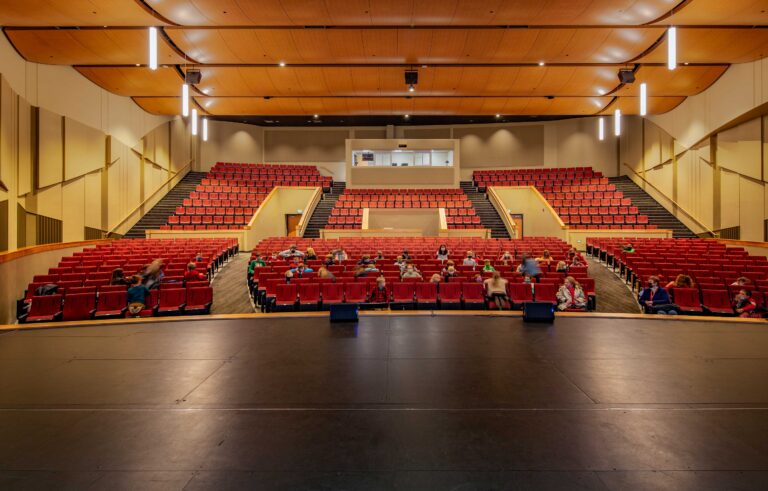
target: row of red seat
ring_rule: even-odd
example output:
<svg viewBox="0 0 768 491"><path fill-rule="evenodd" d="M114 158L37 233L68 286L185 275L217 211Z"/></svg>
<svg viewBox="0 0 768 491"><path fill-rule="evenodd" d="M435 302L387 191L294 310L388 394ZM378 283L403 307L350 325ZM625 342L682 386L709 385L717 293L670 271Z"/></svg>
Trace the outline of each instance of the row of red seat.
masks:
<svg viewBox="0 0 768 491"><path fill-rule="evenodd" d="M332 210L331 216L343 217L350 216L363 216L363 209L368 207L363 205L363 208L334 208ZM475 208L469 207L471 208L451 208L445 210L447 216L476 216ZM395 208L429 208L429 206L399 206ZM419 203L415 201L414 205L419 205ZM374 206L374 208L378 208L380 206Z"/></svg>
<svg viewBox="0 0 768 491"><path fill-rule="evenodd" d="M53 295L32 296L29 311L18 318L20 323L67 321L129 317L133 317L127 311L127 295L126 288L100 292L97 296L95 292L76 293L70 290L63 294L58 293ZM209 285L187 288L164 288L151 290L145 309L140 312L139 317L148 317L152 316L209 314L213 299L213 291Z"/></svg>

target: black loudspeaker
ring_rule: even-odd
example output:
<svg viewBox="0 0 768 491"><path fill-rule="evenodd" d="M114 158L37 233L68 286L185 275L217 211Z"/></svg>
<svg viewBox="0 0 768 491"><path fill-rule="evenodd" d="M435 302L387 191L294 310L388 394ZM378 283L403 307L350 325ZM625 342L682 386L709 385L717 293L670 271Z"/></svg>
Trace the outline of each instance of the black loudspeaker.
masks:
<svg viewBox="0 0 768 491"><path fill-rule="evenodd" d="M418 71L414 70L406 70L405 73L405 84L408 85L414 85L418 84Z"/></svg>
<svg viewBox="0 0 768 491"><path fill-rule="evenodd" d="M330 306L330 322L358 322L358 304L335 304Z"/></svg>
<svg viewBox="0 0 768 491"><path fill-rule="evenodd" d="M620 69L618 75L619 81L623 84L630 84L635 82L635 75L633 71L628 69Z"/></svg>
<svg viewBox="0 0 768 491"><path fill-rule="evenodd" d="M185 83L191 85L199 84L201 81L201 71L198 69L188 69L185 75Z"/></svg>
<svg viewBox="0 0 768 491"><path fill-rule="evenodd" d="M555 307L552 303L544 302L525 302L523 305L523 318L525 322L536 322L553 323L555 318Z"/></svg>

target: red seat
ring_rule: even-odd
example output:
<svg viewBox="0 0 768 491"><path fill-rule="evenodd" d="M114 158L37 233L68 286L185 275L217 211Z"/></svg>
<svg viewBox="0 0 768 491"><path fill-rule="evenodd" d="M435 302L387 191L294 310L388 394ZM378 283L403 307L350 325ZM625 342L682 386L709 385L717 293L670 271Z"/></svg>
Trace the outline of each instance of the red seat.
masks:
<svg viewBox="0 0 768 491"><path fill-rule="evenodd" d="M103 285L98 287L98 289L99 293L112 292L126 291L128 286L124 285Z"/></svg>
<svg viewBox="0 0 768 491"><path fill-rule="evenodd" d="M65 296L62 319L65 321L70 321L91 319L95 313L96 297L95 292L77 293L70 292Z"/></svg>
<svg viewBox="0 0 768 491"><path fill-rule="evenodd" d="M209 286L188 286L186 293L186 305L184 309L186 314L209 314L213 299L213 289Z"/></svg>
<svg viewBox="0 0 768 491"><path fill-rule="evenodd" d="M517 307L521 306L525 302L529 302L533 301L533 293L531 284L523 283L508 283L507 288L509 298L513 305Z"/></svg>
<svg viewBox="0 0 768 491"><path fill-rule="evenodd" d="M704 309L711 314L724 315L734 315L733 307L732 308L727 290L702 290L702 300L701 304Z"/></svg>
<svg viewBox="0 0 768 491"><path fill-rule="evenodd" d="M443 309L457 309L461 307L461 284L456 282L451 282L447 283L441 283L439 287L439 297L440 307Z"/></svg>
<svg viewBox="0 0 768 491"><path fill-rule="evenodd" d="M535 300L538 302L548 302L556 304L557 302L556 294L557 290L557 286L553 285L543 284L536 284L534 290Z"/></svg>
<svg viewBox="0 0 768 491"><path fill-rule="evenodd" d="M48 322L60 320L62 313L62 295L58 294L54 295L34 296L32 298L29 312L24 319L27 322Z"/></svg>
<svg viewBox="0 0 768 491"><path fill-rule="evenodd" d="M334 283L323 283L321 286L323 308L342 303L344 299L344 289L342 284Z"/></svg>
<svg viewBox="0 0 768 491"><path fill-rule="evenodd" d="M681 312L686 313L702 313L703 311L700 299L699 298L699 292L697 288L676 288L671 289L674 303L680 307Z"/></svg>
<svg viewBox="0 0 768 491"><path fill-rule="evenodd" d="M320 285L317 283L304 283L298 286L299 306L299 310L317 310L320 302Z"/></svg>
<svg viewBox="0 0 768 491"><path fill-rule="evenodd" d="M127 293L125 289L121 291L117 291L103 292L99 294L98 299L97 308L94 317L99 318L123 317L127 309Z"/></svg>
<svg viewBox="0 0 768 491"><path fill-rule="evenodd" d="M437 284L433 283L417 283L415 286L415 295L417 308L422 308L433 309L437 308L437 296L438 298Z"/></svg>
<svg viewBox="0 0 768 491"><path fill-rule="evenodd" d="M182 288L168 288L164 287L160 290L159 297L159 301L157 311L157 315L175 315L183 313L186 305L186 289Z"/></svg>
<svg viewBox="0 0 768 491"><path fill-rule="evenodd" d="M276 290L274 309L276 311L294 311L297 298L298 291L297 284L278 284Z"/></svg>
<svg viewBox="0 0 768 491"><path fill-rule="evenodd" d="M462 283L462 292L464 309L485 309L486 305L485 302L484 285L480 283L470 282Z"/></svg>
<svg viewBox="0 0 768 491"><path fill-rule="evenodd" d="M415 283L399 282L393 284L392 289L392 301L390 305L390 308L404 310L414 308Z"/></svg>
<svg viewBox="0 0 768 491"><path fill-rule="evenodd" d="M146 300L145 307L138 315L138 317L151 317L155 315L155 311L158 305L159 290L155 289L151 289L149 295ZM126 316L130 315L127 311Z"/></svg>
<svg viewBox="0 0 768 491"><path fill-rule="evenodd" d="M357 283L346 283L344 286L345 301L348 303L362 303L366 302L367 288L367 284L364 282Z"/></svg>

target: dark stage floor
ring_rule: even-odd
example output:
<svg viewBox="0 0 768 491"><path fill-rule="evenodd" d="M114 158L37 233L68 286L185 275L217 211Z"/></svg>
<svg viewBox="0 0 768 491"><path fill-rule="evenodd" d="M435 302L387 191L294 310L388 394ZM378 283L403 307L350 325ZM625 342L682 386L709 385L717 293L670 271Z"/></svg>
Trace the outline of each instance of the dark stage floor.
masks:
<svg viewBox="0 0 768 491"><path fill-rule="evenodd" d="M331 329L326 319L240 319L8 332L0 336L0 489L157 489L356 490L625 489L681 490L762 489L768 488L768 325L642 320L560 318L555 327L525 326L519 318L382 316L363 318L357 329Z"/></svg>

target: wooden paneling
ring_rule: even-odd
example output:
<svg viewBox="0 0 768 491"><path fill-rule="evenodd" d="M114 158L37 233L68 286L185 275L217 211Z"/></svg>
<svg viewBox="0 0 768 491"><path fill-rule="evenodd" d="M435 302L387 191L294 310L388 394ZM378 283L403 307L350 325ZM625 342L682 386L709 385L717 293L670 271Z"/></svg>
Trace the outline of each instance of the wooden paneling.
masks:
<svg viewBox="0 0 768 491"><path fill-rule="evenodd" d="M331 0L305 1L283 0L147 0L147 4L172 21L182 25L299 25L551 25L641 25L659 18L676 5L679 0L552 0L544 2L537 0Z"/></svg>
<svg viewBox="0 0 768 491"><path fill-rule="evenodd" d="M675 14L662 20L659 24L672 25L768 25L768 9L764 0L693 0Z"/></svg>
<svg viewBox="0 0 768 491"><path fill-rule="evenodd" d="M250 97L221 97L217 98L197 97L197 101L213 115L308 115L317 113L327 115L396 115L400 114L449 115L455 114L468 115L490 115L498 113L510 115L535 115L542 114L565 115L586 115L596 113L611 101L611 97L557 97L551 100L544 97L417 97L406 99L401 97L357 98L332 97L282 98L265 99ZM136 102L143 104L140 97Z"/></svg>
<svg viewBox="0 0 768 491"><path fill-rule="evenodd" d="M403 96L410 95L404 82L403 69L399 67L203 67L202 71L202 82L196 86L205 94L216 96ZM615 88L618 84L616 76L619 66L484 67L431 67L419 69L419 81L415 95L458 96L463 95L510 96L544 96L549 95L572 96L592 96L601 95ZM143 73L136 72L134 76L141 77Z"/></svg>
<svg viewBox="0 0 768 491"><path fill-rule="evenodd" d="M637 70L635 83L624 85L615 95L625 96L623 95L638 96L641 82L647 83L649 95L658 96L688 96L697 94L704 90L717 80L727 69L727 65L719 66L681 66L673 71L668 70L666 66L642 66Z"/></svg>
<svg viewBox="0 0 768 491"><path fill-rule="evenodd" d="M716 29L696 28L677 28L677 35L678 63L743 63L753 61L768 56L768 29L753 29L721 28ZM666 63L667 57L667 44L666 39L645 56L637 60L642 63Z"/></svg>
<svg viewBox="0 0 768 491"><path fill-rule="evenodd" d="M79 72L94 83L113 93L124 96L172 96L180 94L183 78L173 67L161 67L154 71L143 67L75 67Z"/></svg>
<svg viewBox="0 0 768 491"><path fill-rule="evenodd" d="M134 0L0 0L0 25L7 26L139 26L163 25L163 22L151 15Z"/></svg>
<svg viewBox="0 0 768 491"><path fill-rule="evenodd" d="M648 97L648 114L661 114L672 110L685 100L685 97ZM621 109L623 115L638 115L640 111L639 106L639 97L620 97L604 111L604 114L612 115L615 109ZM613 128L611 121L605 129L610 134Z"/></svg>
<svg viewBox="0 0 768 491"><path fill-rule="evenodd" d="M35 29L6 29L6 33L15 47L25 59L38 63L49 64L74 65L86 64L93 65L130 65L147 63L148 41L147 31L143 29L97 29L75 30ZM181 64L185 60L171 48L161 35L158 44L158 59L160 64Z"/></svg>
<svg viewBox="0 0 768 491"><path fill-rule="evenodd" d="M215 64L276 64L283 61L289 64L313 64L412 63L416 64L493 63L537 63L542 60L551 63L622 63L640 55L664 33L663 28L616 29L608 28L578 29L574 28L528 29L428 29L256 29L246 28L212 29L169 28L165 30L176 45L189 56L202 63Z"/></svg>

